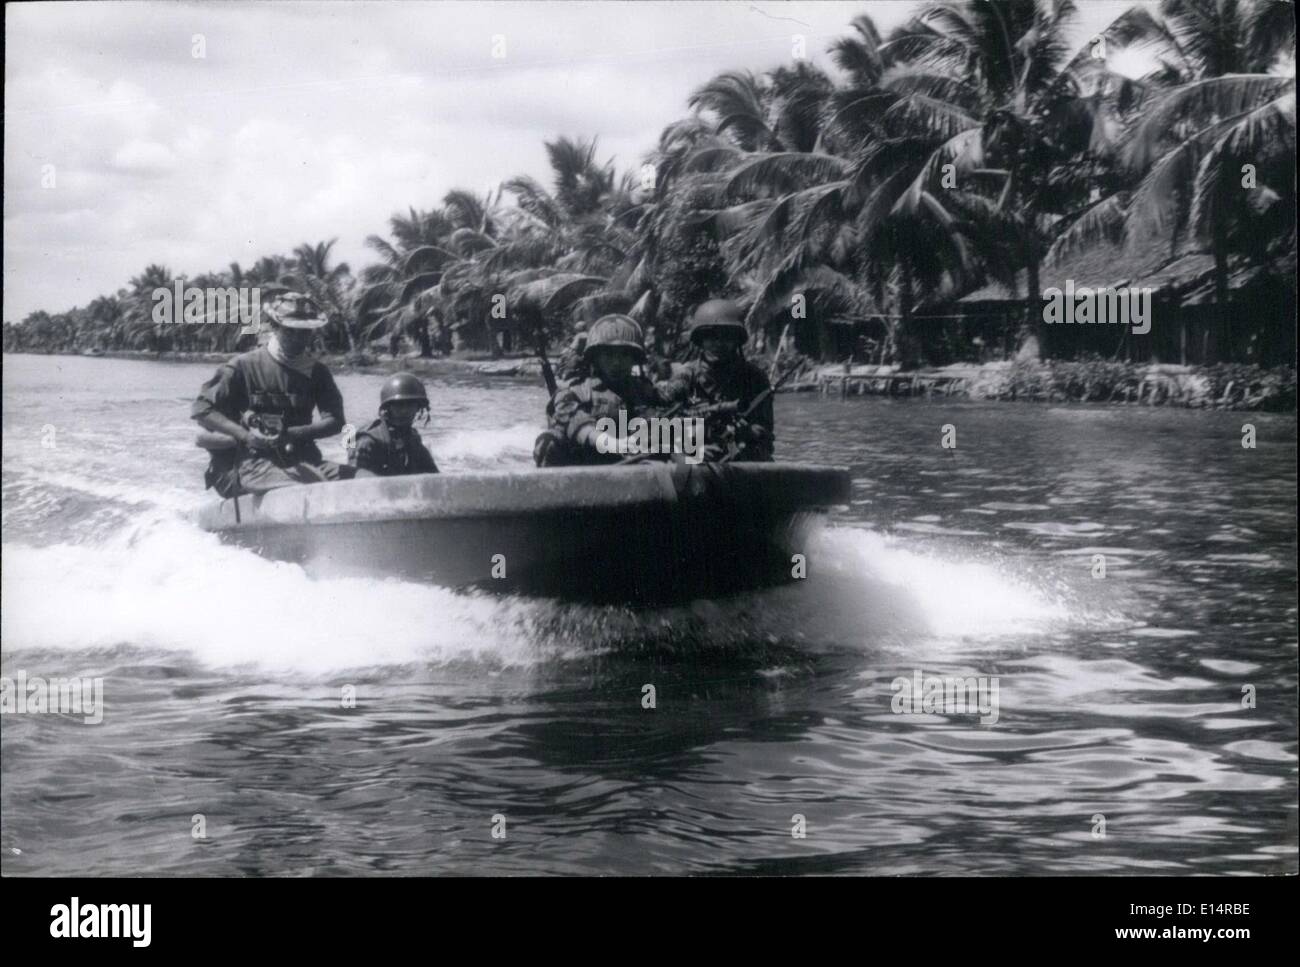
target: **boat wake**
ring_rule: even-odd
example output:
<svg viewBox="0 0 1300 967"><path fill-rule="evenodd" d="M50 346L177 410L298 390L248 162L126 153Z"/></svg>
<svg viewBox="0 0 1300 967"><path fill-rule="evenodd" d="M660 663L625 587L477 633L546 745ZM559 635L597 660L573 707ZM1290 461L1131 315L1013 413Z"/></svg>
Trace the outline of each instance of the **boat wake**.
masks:
<svg viewBox="0 0 1300 967"><path fill-rule="evenodd" d="M1000 641L1093 620L1060 595L1047 592L1006 565L950 559L901 546L889 537L854 528L825 528L810 539L807 580L735 597L651 610L466 593L394 580L364 579L313 580L297 565L274 562L226 544L162 509L94 544L5 545L0 630L7 658L26 650L72 654L124 648L184 655L206 667L253 667L266 674L326 675L347 669L470 662L496 668L585 659L604 654L653 655L699 653L721 658L767 648L817 652L905 647L919 639L978 638Z"/></svg>
<svg viewBox="0 0 1300 967"><path fill-rule="evenodd" d="M504 428L454 431L442 436L433 436L428 442L440 466L446 469L467 470L499 469L506 466L520 466L529 467L533 466L532 451L534 442L543 427L535 421L528 423L520 423Z"/></svg>

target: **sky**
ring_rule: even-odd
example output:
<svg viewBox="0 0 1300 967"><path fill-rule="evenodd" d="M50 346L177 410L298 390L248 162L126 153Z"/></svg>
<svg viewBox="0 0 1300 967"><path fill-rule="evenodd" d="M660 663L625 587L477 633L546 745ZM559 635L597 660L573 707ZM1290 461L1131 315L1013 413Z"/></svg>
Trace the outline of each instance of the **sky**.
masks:
<svg viewBox="0 0 1300 967"><path fill-rule="evenodd" d="M561 135L599 138L599 159L613 158L619 171L638 167L664 126L686 115L689 93L725 69L765 70L792 61L793 34L804 36L808 58L835 73L825 49L859 12L870 14L883 34L908 18L921 4L912 0L865 2L417 2L413 0L254 2L146 2L14 3L6 5L3 319L15 323L34 310L63 311L115 291L152 262L187 276L337 237L333 256L357 270L376 259L363 244L367 234L386 234L390 214L435 207L452 187L482 193L519 174L550 182L543 141ZM1079 0L1078 42L1082 46L1133 0Z"/></svg>

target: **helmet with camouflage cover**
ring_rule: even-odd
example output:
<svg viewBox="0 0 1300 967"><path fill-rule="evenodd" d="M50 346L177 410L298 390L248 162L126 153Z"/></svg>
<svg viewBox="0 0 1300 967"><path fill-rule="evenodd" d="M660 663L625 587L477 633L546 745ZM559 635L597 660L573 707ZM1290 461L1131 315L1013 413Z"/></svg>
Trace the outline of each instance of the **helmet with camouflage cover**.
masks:
<svg viewBox="0 0 1300 967"><path fill-rule="evenodd" d="M611 314L601 318L590 328L583 357L589 359L594 351L604 347L618 347L633 350L640 361L646 359L641 328L632 318L622 314Z"/></svg>
<svg viewBox="0 0 1300 967"><path fill-rule="evenodd" d="M320 329L328 324L326 319L322 317L316 304L305 294L297 292L285 292L275 297L264 310L273 324L288 328L310 330Z"/></svg>
<svg viewBox="0 0 1300 967"><path fill-rule="evenodd" d="M743 343L748 339L749 333L744 321L744 314L737 303L728 299L714 299L705 302L696 307L692 314L688 330L689 337L692 343L699 344L707 334L731 334Z"/></svg>

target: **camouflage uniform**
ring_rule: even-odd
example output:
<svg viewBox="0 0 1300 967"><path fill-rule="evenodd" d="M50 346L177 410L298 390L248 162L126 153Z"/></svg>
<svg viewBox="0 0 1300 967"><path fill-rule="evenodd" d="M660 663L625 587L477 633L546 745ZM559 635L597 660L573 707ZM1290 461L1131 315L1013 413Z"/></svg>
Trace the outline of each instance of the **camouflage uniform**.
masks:
<svg viewBox="0 0 1300 967"><path fill-rule="evenodd" d="M758 396L770 389L770 382L762 370L742 357L727 364L713 367L701 358L684 365L672 378L657 385L662 396L673 403L685 402L688 408L736 401L739 413L744 413ZM750 425L763 427L766 432L760 439L748 441L744 449L735 459L739 461L769 461L773 459L774 413L772 398L770 394L746 420ZM714 445L716 440L705 440Z"/></svg>
<svg viewBox="0 0 1300 967"><path fill-rule="evenodd" d="M560 389L556 395L549 430L543 436L552 438L545 455L538 455L543 441L539 439L535 454L539 466L557 466L581 464L610 464L619 462L623 457L618 453L603 454L582 441L584 427L594 427L598 419L609 418L618 424L620 410L626 411L625 421L653 415L654 411L665 406L665 401L653 383L643 377L631 376L625 385L616 389L596 375Z"/></svg>

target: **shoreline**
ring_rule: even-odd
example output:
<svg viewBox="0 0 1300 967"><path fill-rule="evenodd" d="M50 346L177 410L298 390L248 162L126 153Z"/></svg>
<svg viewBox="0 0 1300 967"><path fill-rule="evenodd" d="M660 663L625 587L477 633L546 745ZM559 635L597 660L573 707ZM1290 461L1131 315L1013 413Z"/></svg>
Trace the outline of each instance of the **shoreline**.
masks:
<svg viewBox="0 0 1300 967"><path fill-rule="evenodd" d="M1266 368L1245 364L1188 365L1087 360L1021 360L966 363L904 371L895 366L814 364L777 392L813 392L840 399L858 396L1016 402L1076 403L1095 405L1152 405L1196 409L1295 412L1297 408L1297 373L1292 367ZM336 374L380 374L407 371L423 376L480 376L516 382L541 382L541 363L534 355L518 354L493 358L488 353L426 358L415 355L392 358L355 353L322 355L320 359ZM170 363L221 364L234 353L110 350L92 354L84 352L24 353L14 355L74 356ZM755 360L765 367L769 360Z"/></svg>

